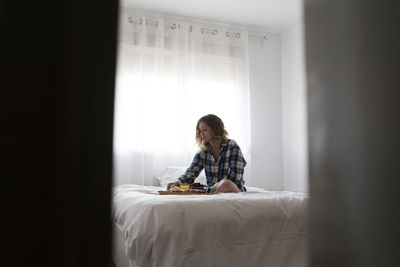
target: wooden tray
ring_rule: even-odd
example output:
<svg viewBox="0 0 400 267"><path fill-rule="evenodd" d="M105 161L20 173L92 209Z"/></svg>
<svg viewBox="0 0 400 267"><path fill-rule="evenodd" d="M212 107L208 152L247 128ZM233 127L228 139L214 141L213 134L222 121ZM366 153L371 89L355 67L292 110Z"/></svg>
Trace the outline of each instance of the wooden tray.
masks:
<svg viewBox="0 0 400 267"><path fill-rule="evenodd" d="M175 191L177 192L165 191L158 191L158 194L163 195L204 195L215 194L213 193L208 193L192 192L183 192Z"/></svg>

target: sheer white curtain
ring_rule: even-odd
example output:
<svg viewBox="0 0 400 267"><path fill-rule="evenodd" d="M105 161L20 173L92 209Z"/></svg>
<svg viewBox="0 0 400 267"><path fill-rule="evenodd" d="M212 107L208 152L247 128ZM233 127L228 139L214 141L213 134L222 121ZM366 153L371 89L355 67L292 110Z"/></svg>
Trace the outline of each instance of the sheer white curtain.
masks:
<svg viewBox="0 0 400 267"><path fill-rule="evenodd" d="M247 32L242 29L165 16L122 10L120 15L119 34L119 44L116 89L114 139L114 184L133 183L147 185L153 184L153 177L168 167L177 166L189 166L197 149L195 142L195 128L197 121L201 116L212 113L220 117L224 122L230 138L235 139L242 149L246 160L250 162L250 122L247 56ZM249 175L249 171L246 167L244 175Z"/></svg>

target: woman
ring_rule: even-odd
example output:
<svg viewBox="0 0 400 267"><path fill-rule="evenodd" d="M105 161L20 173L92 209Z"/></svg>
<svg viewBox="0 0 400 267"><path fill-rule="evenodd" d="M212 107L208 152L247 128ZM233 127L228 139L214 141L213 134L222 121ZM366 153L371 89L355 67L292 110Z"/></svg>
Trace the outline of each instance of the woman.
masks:
<svg viewBox="0 0 400 267"><path fill-rule="evenodd" d="M227 138L228 134L221 119L215 115L209 114L199 119L196 128L196 140L200 150L195 155L192 163L183 175L178 178L178 181L167 184L167 191L173 185L178 186L182 183L187 183L192 184L204 167L207 181L208 192L214 193L225 192L238 192L245 191L243 176L244 169L246 162L239 147L235 141Z"/></svg>

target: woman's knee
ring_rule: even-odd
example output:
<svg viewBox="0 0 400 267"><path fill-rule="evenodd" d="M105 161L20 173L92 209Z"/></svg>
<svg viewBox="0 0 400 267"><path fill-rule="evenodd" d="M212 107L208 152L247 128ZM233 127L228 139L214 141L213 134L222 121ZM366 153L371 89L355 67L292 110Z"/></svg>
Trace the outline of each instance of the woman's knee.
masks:
<svg viewBox="0 0 400 267"><path fill-rule="evenodd" d="M235 183L234 183L230 180L226 179L222 179L218 184L218 185L216 189L216 193L220 192L224 193L233 192L240 192L239 188L237 187Z"/></svg>

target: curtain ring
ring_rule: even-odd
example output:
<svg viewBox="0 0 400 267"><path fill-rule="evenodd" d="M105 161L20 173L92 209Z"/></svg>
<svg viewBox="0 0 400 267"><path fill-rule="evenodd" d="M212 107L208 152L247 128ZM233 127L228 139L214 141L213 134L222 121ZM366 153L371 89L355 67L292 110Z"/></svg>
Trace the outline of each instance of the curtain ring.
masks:
<svg viewBox="0 0 400 267"><path fill-rule="evenodd" d="M240 38L241 34L240 36L240 33L236 33L235 37L238 38Z"/></svg>
<svg viewBox="0 0 400 267"><path fill-rule="evenodd" d="M133 23L134 21L135 20L131 17L128 17L128 19L129 23Z"/></svg>
<svg viewBox="0 0 400 267"><path fill-rule="evenodd" d="M176 29L177 25L176 24L172 24L170 28L173 30Z"/></svg>
<svg viewBox="0 0 400 267"><path fill-rule="evenodd" d="M213 30L212 33L213 35L217 35L218 33L218 31L217 30Z"/></svg>
<svg viewBox="0 0 400 267"><path fill-rule="evenodd" d="M228 31L226 31L226 37L229 37L230 35Z"/></svg>

